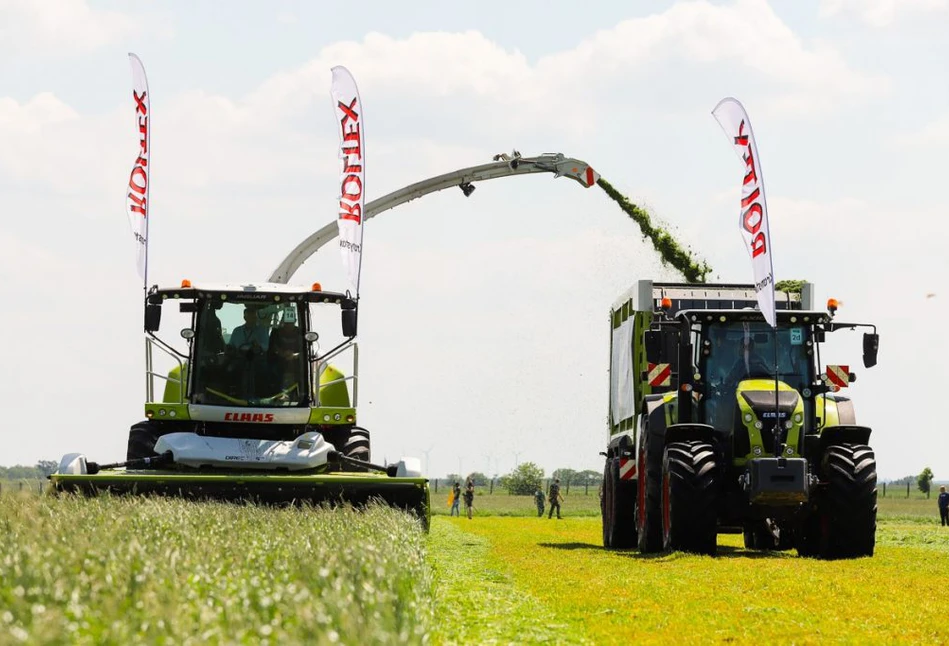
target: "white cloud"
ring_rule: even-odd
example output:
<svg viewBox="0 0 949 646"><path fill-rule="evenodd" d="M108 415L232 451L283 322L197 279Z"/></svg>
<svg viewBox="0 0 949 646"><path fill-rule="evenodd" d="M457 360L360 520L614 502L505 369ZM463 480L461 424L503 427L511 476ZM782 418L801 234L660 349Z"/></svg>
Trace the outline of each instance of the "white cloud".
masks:
<svg viewBox="0 0 949 646"><path fill-rule="evenodd" d="M821 0L819 12L822 17L853 16L871 27L881 28L889 26L905 15L944 11L949 7L949 0Z"/></svg>
<svg viewBox="0 0 949 646"><path fill-rule="evenodd" d="M112 11L97 10L90 7L86 0L46 0L39 2L28 0L0 0L0 54L21 52L28 49L61 55L88 51L117 41L129 34L138 26L137 20L128 15Z"/></svg>

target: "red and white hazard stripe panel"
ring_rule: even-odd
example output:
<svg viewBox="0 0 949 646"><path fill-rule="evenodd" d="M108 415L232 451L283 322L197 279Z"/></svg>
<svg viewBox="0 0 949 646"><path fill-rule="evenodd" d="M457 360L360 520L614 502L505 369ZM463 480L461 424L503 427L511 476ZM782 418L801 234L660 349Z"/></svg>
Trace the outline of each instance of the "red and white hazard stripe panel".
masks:
<svg viewBox="0 0 949 646"><path fill-rule="evenodd" d="M636 460L631 458L620 458L619 465L619 476L620 480L629 480L634 478L636 474Z"/></svg>
<svg viewBox="0 0 949 646"><path fill-rule="evenodd" d="M650 386L669 386L671 383L671 364L667 363L658 363L660 364L649 363L647 380Z"/></svg>
<svg viewBox="0 0 949 646"><path fill-rule="evenodd" d="M844 388L848 387L849 381L849 366L845 365L828 365L826 368L827 381L832 385L838 388Z"/></svg>

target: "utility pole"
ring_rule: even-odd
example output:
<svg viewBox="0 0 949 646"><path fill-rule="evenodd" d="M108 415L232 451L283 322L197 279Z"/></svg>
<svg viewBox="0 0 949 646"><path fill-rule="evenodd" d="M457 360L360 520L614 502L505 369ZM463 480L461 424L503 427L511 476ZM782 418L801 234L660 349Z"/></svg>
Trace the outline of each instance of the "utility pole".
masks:
<svg viewBox="0 0 949 646"><path fill-rule="evenodd" d="M425 456L425 475L430 476L429 454L433 449L435 445L433 444L427 449L421 449L421 451Z"/></svg>

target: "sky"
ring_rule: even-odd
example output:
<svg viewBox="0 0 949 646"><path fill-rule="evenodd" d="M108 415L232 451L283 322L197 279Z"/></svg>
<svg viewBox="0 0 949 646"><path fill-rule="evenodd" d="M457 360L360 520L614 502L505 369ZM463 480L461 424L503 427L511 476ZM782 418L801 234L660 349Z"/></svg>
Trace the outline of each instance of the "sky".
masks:
<svg viewBox="0 0 949 646"><path fill-rule="evenodd" d="M768 202L776 279L810 279L820 302L835 296L842 304L837 318L876 324L881 337L878 366L862 368L859 332L836 344L825 361L850 365L859 377L850 390L859 423L872 426L880 478L897 478L931 467L937 479L949 477L949 437L938 404L949 346L941 324L949 312L945 175L949 132L949 0L695 1L570 3L397 3L369 1L353 7L305 2L124 2L0 0L0 337L6 340L1 384L0 465L29 464L77 450L100 462L124 459L128 426L142 418L145 381L141 289L123 200L138 146L127 53L135 52L146 66L151 94L150 283L262 281L302 239L336 217L337 138L329 92L331 67L344 64L357 80L364 104L368 200L428 177L489 161L496 152L561 153L587 162L714 267L712 281L752 282L752 269L737 226L742 168L710 111L726 95L742 100L754 125ZM502 474L529 460L550 472L560 467L601 470L608 429L609 305L638 279L677 280L603 191L543 174L482 182L468 199L454 188L399 207L365 224L359 325L360 422L372 432L374 460L419 456L432 477L452 472ZM345 290L345 275L336 247L330 244L305 263L291 281Z"/></svg>

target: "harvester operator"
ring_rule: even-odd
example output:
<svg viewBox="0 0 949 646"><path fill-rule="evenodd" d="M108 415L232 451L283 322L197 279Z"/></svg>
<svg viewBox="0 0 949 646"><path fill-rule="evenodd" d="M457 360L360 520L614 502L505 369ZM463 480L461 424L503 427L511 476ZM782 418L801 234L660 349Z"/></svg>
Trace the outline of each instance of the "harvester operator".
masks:
<svg viewBox="0 0 949 646"><path fill-rule="evenodd" d="M245 323L234 328L229 341L229 345L234 348L239 349L248 347L262 351L266 351L269 344L269 336L268 331L264 326L259 323L258 313L256 309L249 307L245 307L243 314Z"/></svg>

